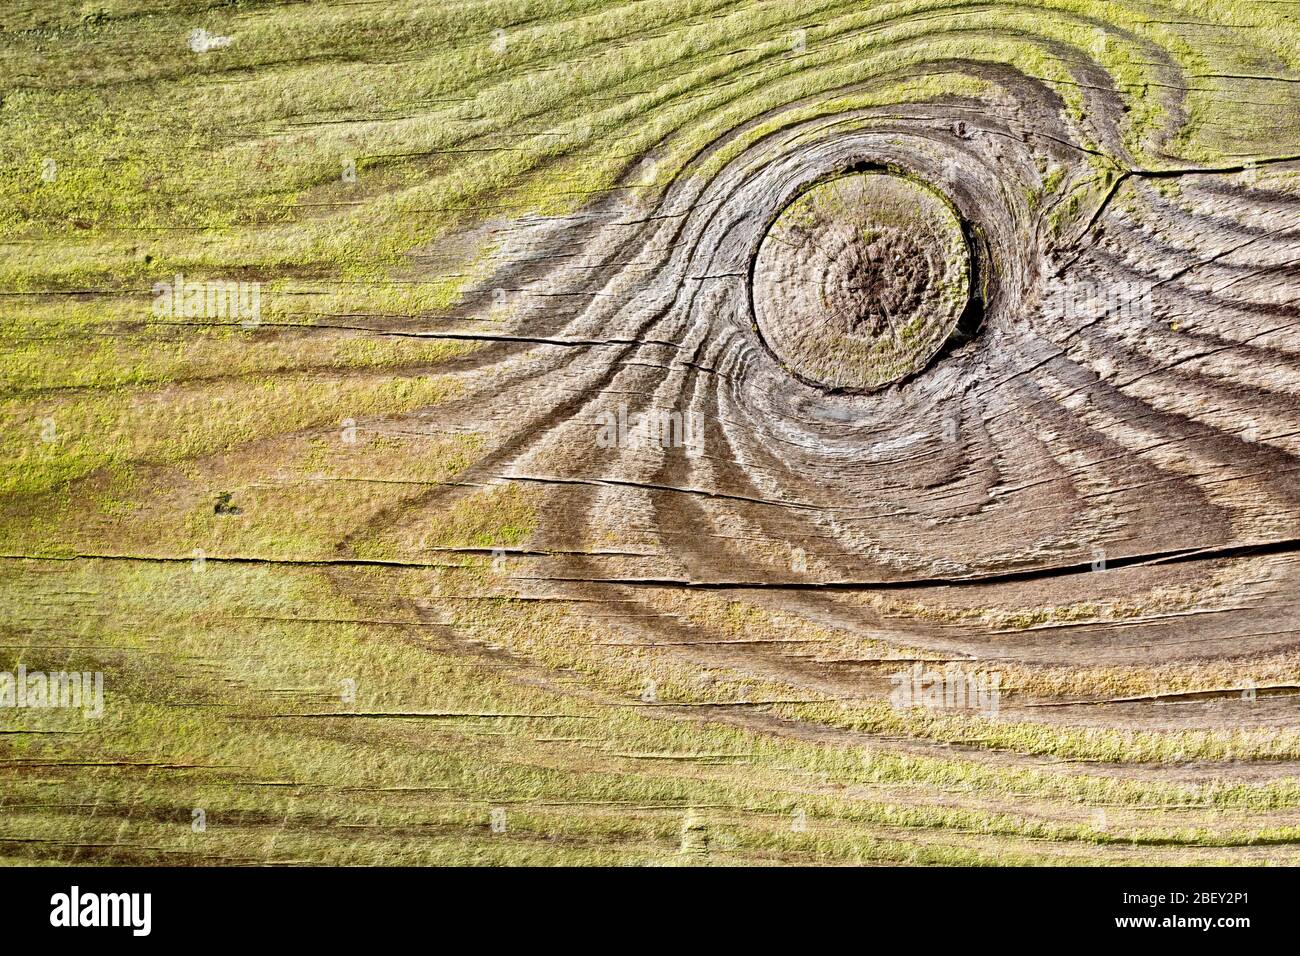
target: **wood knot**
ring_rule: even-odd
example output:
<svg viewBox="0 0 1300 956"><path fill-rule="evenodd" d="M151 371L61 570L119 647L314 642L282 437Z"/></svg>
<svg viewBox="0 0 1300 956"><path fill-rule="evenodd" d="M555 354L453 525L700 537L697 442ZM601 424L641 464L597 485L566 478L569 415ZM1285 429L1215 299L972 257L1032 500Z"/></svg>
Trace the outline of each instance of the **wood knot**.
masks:
<svg viewBox="0 0 1300 956"><path fill-rule="evenodd" d="M759 333L784 366L808 383L839 389L870 391L884 387L922 369L951 336L970 296L970 255L958 216L945 199L928 186L897 174L873 172L844 175L812 186L783 209L760 244L752 277L753 306Z"/></svg>

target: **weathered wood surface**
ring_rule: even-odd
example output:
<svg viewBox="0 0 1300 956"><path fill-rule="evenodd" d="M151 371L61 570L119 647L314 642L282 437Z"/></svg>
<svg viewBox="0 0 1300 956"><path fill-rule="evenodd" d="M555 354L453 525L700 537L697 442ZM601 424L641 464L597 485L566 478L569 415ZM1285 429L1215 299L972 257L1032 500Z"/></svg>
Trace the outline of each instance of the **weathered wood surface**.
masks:
<svg viewBox="0 0 1300 956"><path fill-rule="evenodd" d="M207 336L212 316L151 321L143 288L171 273L137 263L81 283L42 260L70 249L69 229L21 206L8 229L14 255L5 325L15 349L76 348L108 335L122 352L101 364L146 371L87 382L51 359L8 375L5 419L21 432L4 512L8 661L105 671L107 714L91 725L75 714L16 711L1 744L7 791L0 843L10 861L553 862L904 860L923 862L1294 862L1300 769L1298 653L1300 195L1300 59L1293 4L682 5L656 6L525 10L508 24L469 4L428 47L394 47L422 64L476 49L462 97L323 106L302 118L288 99L275 127L222 130L242 146L283 145L290 122L394 146L363 161L356 182L312 178L291 215L216 229L212 247L156 254L194 274L264 281L264 318L237 336L238 360ZM882 389L831 389L783 364L755 319L755 258L781 211L811 185L856 169L912 176L950 201L969 243L971 296L945 346ZM437 223L388 261L330 262L332 236L426 216ZM897 706L890 695L919 671L999 689L997 708ZM52 81L14 75L30 97L95 87L69 63L85 25L47 41ZM271 6L220 23L239 57L241 32L353 16L328 3L314 15ZM456 283L446 304L386 308L355 289L394 283ZM119 441L110 456L49 465L35 435L51 420L67 442ZM204 82L250 83L281 66L265 48L223 71L205 60ZM383 75L381 30L353 60L343 86ZM88 259L133 238L109 210L95 222ZM120 302L101 319L59 321L60 295L75 303ZM386 364L339 357L356 341L394 350ZM149 369L170 348L185 357L169 377ZM456 177L495 168L477 193Z"/></svg>

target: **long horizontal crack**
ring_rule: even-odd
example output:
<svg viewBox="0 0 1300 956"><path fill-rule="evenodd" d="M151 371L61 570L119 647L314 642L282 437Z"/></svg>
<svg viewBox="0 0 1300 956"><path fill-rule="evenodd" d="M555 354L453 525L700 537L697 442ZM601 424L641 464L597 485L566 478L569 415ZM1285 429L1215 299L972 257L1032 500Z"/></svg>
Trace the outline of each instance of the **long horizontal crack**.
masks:
<svg viewBox="0 0 1300 956"><path fill-rule="evenodd" d="M657 588L682 588L709 590L843 591L911 589L925 587L955 587L997 584L1048 579L1090 573L1105 573L1126 568L1285 554L1300 552L1300 538L1251 544L1194 549L1183 549L1120 557L1107 557L1104 568L1095 567L1093 562L964 576L940 576L892 580L856 581L789 581L785 582L731 581L695 581L682 579L626 578L621 579L545 577L523 577L519 580L547 582L566 582Z"/></svg>
<svg viewBox="0 0 1300 956"><path fill-rule="evenodd" d="M963 576L939 576L891 580L855 581L699 581L669 578L608 578L545 576L514 576L521 581L598 584L633 587L715 590L842 591L907 589L925 587L956 587L1048 579L1088 573L1105 573L1126 568L1300 553L1300 539L1293 538L1249 544L1175 550L1126 556L1107 557L1104 568L1096 568L1092 562ZM436 569L445 565L409 560L346 558L295 559L248 556L203 556L203 561L215 563L317 567L388 567L400 569ZM70 555L0 554L0 561L62 561L93 560L188 564L198 559L192 556L136 555L101 553L82 553ZM497 549L513 556L545 557L562 552ZM465 548L464 553L491 555L493 548Z"/></svg>
<svg viewBox="0 0 1300 956"><path fill-rule="evenodd" d="M542 476L529 476L513 474L493 476L501 480L555 484L596 486L601 487L624 487L645 490L671 492L727 500L741 501L747 503L805 510L819 510L820 506L797 502L791 502L711 491L706 489L689 488L663 484L613 479L571 479Z"/></svg>

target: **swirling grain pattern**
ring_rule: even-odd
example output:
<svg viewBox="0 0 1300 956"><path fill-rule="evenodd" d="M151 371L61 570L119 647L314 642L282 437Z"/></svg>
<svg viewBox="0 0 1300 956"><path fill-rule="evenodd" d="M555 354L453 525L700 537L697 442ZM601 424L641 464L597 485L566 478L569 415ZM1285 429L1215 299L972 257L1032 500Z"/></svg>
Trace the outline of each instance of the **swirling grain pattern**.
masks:
<svg viewBox="0 0 1300 956"><path fill-rule="evenodd" d="M105 714L17 709L0 745L7 800L0 851L10 862L1289 862L1300 830L1300 617L1294 603L1300 545L1300 61L1294 4L1261 2L549 2L256 5L201 15L122 0L93 18L45 7L16 10L0 126L10 134L3 196L6 465L0 519L7 669L103 671ZM195 285L242 290L244 311L184 296Z"/></svg>

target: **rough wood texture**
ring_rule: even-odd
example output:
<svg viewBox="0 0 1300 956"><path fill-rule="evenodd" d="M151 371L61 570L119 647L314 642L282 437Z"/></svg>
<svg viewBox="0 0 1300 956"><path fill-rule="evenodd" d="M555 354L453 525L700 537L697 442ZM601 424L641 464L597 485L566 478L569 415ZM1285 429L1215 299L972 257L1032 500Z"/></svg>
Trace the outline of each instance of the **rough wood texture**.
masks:
<svg viewBox="0 0 1300 956"><path fill-rule="evenodd" d="M118 26L146 7L124 2L89 24L58 11L16 13L3 127L14 131L25 184L5 192L8 451L2 519L6 668L103 670L106 715L5 710L0 850L10 862L1295 862L1300 828L1300 620L1293 597L1300 574L1300 332L1300 57L1292 3L529 4L513 6L269 5L201 18L229 46L185 50L186 15L157 11L147 30L179 48L158 61ZM156 129L192 121L141 104L134 82L168 103L230 104L190 129L197 153L98 191L92 176L70 197L33 184L41 155L60 149L59 105L103 96L105 115L140 138L69 146L57 166L163 163ZM794 223L816 253L764 256L797 196L838 177L922 182L946 203L902 226L879 203ZM263 283L258 318L151 309L149 287L175 275ZM860 363L834 334L890 346ZM211 218L181 221L182 201Z"/></svg>

